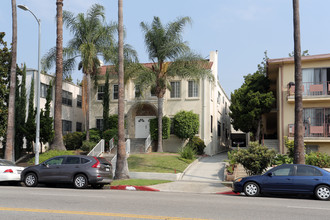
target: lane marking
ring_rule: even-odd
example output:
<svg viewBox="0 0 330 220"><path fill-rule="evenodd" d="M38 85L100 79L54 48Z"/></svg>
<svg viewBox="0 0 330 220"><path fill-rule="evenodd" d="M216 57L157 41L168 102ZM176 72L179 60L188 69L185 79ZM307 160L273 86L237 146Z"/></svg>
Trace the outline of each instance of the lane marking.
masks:
<svg viewBox="0 0 330 220"><path fill-rule="evenodd" d="M330 211L330 208L326 208L314 207L307 207L293 206L287 206L287 208L291 208L302 209L307 209L322 210L326 210Z"/></svg>
<svg viewBox="0 0 330 220"><path fill-rule="evenodd" d="M114 213L96 212L76 211L59 210L39 209L20 208L16 208L0 207L0 211L12 211L31 212L46 213L67 214L83 215L98 216L104 216L115 217L130 218L149 219L153 219L174 220L206 220L208 219L188 218L174 217L160 216L144 215L128 214Z"/></svg>

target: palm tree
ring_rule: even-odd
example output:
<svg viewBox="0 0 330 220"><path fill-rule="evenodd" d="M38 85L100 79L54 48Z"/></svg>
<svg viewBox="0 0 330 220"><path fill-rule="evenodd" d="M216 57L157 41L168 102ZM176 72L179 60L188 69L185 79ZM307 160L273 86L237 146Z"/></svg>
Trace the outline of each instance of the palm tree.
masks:
<svg viewBox="0 0 330 220"><path fill-rule="evenodd" d="M6 138L5 159L12 161L14 161L14 155L15 135L15 104L16 82L16 70L17 48L17 15L16 0L11 0L12 6L12 47L11 54L12 52L11 63L10 86L8 112L7 136Z"/></svg>
<svg viewBox="0 0 330 220"><path fill-rule="evenodd" d="M300 27L299 4L299 0L293 0L293 10L294 18L293 16L294 24L294 51L295 73L295 109L294 142L294 163L301 164L305 164L304 147L304 135L303 116L302 93L302 82L301 59L301 52L300 31Z"/></svg>
<svg viewBox="0 0 330 220"><path fill-rule="evenodd" d="M124 97L125 93L124 88L124 59L123 26L123 0L118 0L118 85L119 89L118 104L118 144L117 159L116 164L115 179L125 179L129 178L128 174L128 170L126 153L125 144L124 121L124 112L125 108L124 103Z"/></svg>
<svg viewBox="0 0 330 220"><path fill-rule="evenodd" d="M73 35L73 37L69 42L66 48L62 49L65 59L63 63L63 71L66 73L73 70L77 57L81 59L78 69L82 69L86 83L86 88L82 89L87 93L83 100L86 100L85 106L86 136L86 140L89 141L89 99L91 87L91 75L96 75L98 67L101 65L98 57L106 47L110 47L113 41L112 36L115 28L114 25L105 25L104 7L98 4L94 4L87 12L86 14L80 13L75 16L74 14L68 11L63 11L63 22ZM46 55L44 59L44 67L49 69L54 62L54 49L51 49Z"/></svg>
<svg viewBox="0 0 330 220"><path fill-rule="evenodd" d="M54 122L54 126L55 134L54 139L50 147L51 149L62 150L66 150L63 142L62 127L62 89L63 67L63 9L62 11L63 5L63 0L56 0L57 14L57 28L56 51L56 70L55 89L55 93Z"/></svg>
<svg viewBox="0 0 330 220"><path fill-rule="evenodd" d="M170 22L165 27L161 22L159 18L155 16L151 25L141 22L141 26L145 37L145 42L149 56L153 63L152 63L151 67L141 66L139 70L137 70L136 82L135 83L140 86L141 91L151 88L155 88L155 93L158 99L158 144L157 151L162 153L162 129L163 107L163 102L166 91L168 87L168 80L174 77L189 78L197 80L204 77L208 77L212 81L213 77L211 74L205 67L206 60L204 60L199 56L191 52L187 42L182 41L182 33L185 25L191 22L190 17L185 17L177 18L174 22Z"/></svg>

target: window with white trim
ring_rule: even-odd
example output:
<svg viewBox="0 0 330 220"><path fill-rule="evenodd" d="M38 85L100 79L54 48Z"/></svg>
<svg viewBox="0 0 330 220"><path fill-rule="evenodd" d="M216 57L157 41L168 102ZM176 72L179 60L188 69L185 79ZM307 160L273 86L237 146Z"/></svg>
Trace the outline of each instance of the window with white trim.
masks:
<svg viewBox="0 0 330 220"><path fill-rule="evenodd" d="M188 97L198 97L198 83L195 81L188 81Z"/></svg>
<svg viewBox="0 0 330 220"><path fill-rule="evenodd" d="M181 83L180 81L176 81L174 82L170 82L171 87L170 96L172 98L180 98L181 96Z"/></svg>
<svg viewBox="0 0 330 220"><path fill-rule="evenodd" d="M105 89L105 86L103 85L99 85L98 87L97 96L97 100L103 100L104 93Z"/></svg>

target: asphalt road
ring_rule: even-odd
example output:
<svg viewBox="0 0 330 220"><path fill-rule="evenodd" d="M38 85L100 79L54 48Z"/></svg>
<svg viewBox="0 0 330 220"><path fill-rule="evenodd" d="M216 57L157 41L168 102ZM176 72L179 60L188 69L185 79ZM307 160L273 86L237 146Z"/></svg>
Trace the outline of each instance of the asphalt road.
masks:
<svg viewBox="0 0 330 220"><path fill-rule="evenodd" d="M17 219L68 219L72 220L77 219L81 220L88 219L169 219L223 219L227 220L234 219L254 220L259 219L291 219L295 220L326 219L330 219L330 201L318 201L310 198L282 197L265 197L252 198L239 195L202 194L186 193L158 192L107 190L108 189L98 190L89 189L83 190L78 190L71 188L49 188L43 187L33 188L9 186L0 186L0 219L8 219L12 220Z"/></svg>

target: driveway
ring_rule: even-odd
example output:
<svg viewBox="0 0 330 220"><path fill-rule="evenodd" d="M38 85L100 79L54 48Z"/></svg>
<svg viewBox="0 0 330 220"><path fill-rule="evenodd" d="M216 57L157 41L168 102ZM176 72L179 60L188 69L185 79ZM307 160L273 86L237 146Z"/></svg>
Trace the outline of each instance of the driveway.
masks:
<svg viewBox="0 0 330 220"><path fill-rule="evenodd" d="M227 151L213 156L202 157L197 161L192 164L185 172L183 176L180 180L174 182L155 185L152 186L152 188L157 189L161 191L182 192L199 193L215 193L227 191L231 190L220 183L224 180L225 159L227 159Z"/></svg>

